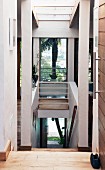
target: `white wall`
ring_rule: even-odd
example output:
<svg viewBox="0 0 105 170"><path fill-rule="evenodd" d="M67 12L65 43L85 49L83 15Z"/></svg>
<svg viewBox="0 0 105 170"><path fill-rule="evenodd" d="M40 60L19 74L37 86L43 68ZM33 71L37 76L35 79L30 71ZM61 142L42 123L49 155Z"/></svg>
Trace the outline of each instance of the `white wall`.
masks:
<svg viewBox="0 0 105 170"><path fill-rule="evenodd" d="M69 110L38 110L38 118L53 118L51 117L56 118L68 118L69 116Z"/></svg>
<svg viewBox="0 0 105 170"><path fill-rule="evenodd" d="M1 22L0 29L0 150L3 150L4 146L4 133L3 129L4 117L3 118L4 114L4 48L3 44L4 46L3 31L3 0L0 2L0 24Z"/></svg>
<svg viewBox="0 0 105 170"><path fill-rule="evenodd" d="M32 148L39 148L40 146L40 119L36 117L35 120L32 125L32 139L31 140L32 144Z"/></svg>
<svg viewBox="0 0 105 170"><path fill-rule="evenodd" d="M35 88L32 92L32 122L31 137L32 147L36 147L37 145L37 130L38 126L37 128L38 123L37 125L38 121L37 114L38 110L37 112L38 104L38 83L37 83Z"/></svg>
<svg viewBox="0 0 105 170"><path fill-rule="evenodd" d="M75 26L75 28L69 28L69 22L67 21L39 21L39 27L37 28L33 27L33 37L35 38L50 37L54 37L69 38L78 38L78 26ZM21 37L21 25L20 27L21 22L22 21L18 20L18 31L17 36L20 37ZM90 38L94 37L93 36L92 25L93 24L91 21L90 34ZM78 25L78 23L75 24ZM35 22L34 20L33 22Z"/></svg>
<svg viewBox="0 0 105 170"><path fill-rule="evenodd" d="M69 92L70 96L69 106L70 110L69 113L70 111L69 116L69 118L67 120L67 124L68 134L70 130L70 129L72 114L73 114L74 106L78 106L78 89L75 82L70 82L70 88ZM76 117L74 118L76 118L74 123L72 137L71 135L70 145L69 146L73 148L77 148L78 140L78 113L76 113Z"/></svg>
<svg viewBox="0 0 105 170"><path fill-rule="evenodd" d="M12 143L12 145L16 150L17 144L17 44L15 44L15 46L12 51L10 51L9 46L9 18L13 19L17 19L17 1L11 0L2 0L0 3L0 19L1 23L0 30L0 41L1 39L0 46L0 65L2 64L2 66L0 66L0 132L0 150L3 150L5 145L6 145L7 140L10 139ZM16 25L15 25L17 29L17 25L15 22ZM17 32L17 30L14 31ZM15 35L16 37L16 32Z"/></svg>
<svg viewBox="0 0 105 170"><path fill-rule="evenodd" d="M38 90L39 90L38 86L38 82L37 81L36 86L32 92L32 113L38 106L39 94Z"/></svg>

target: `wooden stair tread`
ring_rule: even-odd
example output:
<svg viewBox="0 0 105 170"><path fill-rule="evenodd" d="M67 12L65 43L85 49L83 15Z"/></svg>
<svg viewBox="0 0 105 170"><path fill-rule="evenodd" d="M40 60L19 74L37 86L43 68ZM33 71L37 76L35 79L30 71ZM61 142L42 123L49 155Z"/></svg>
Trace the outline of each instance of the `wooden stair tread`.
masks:
<svg viewBox="0 0 105 170"><path fill-rule="evenodd" d="M53 103L51 102L58 103L68 103L68 99L60 99L50 98L48 99L39 99L39 104L40 102L43 103Z"/></svg>
<svg viewBox="0 0 105 170"><path fill-rule="evenodd" d="M42 103L44 102L39 102L39 105L57 105L61 104L65 105L69 105L69 103L65 103L61 102L62 103L58 102L59 103L55 102L48 102Z"/></svg>
<svg viewBox="0 0 105 170"><path fill-rule="evenodd" d="M39 104L38 109L41 110L68 110L69 109L69 105L65 104L57 104L59 105L55 104L57 105L51 104L48 105L44 104Z"/></svg>
<svg viewBox="0 0 105 170"><path fill-rule="evenodd" d="M76 148L33 148L30 150L35 151L43 151L56 152L78 152L78 149Z"/></svg>
<svg viewBox="0 0 105 170"><path fill-rule="evenodd" d="M51 98L48 98L44 99L39 99L39 108L38 106L39 110L68 110L69 108L69 106L68 99L61 99Z"/></svg>

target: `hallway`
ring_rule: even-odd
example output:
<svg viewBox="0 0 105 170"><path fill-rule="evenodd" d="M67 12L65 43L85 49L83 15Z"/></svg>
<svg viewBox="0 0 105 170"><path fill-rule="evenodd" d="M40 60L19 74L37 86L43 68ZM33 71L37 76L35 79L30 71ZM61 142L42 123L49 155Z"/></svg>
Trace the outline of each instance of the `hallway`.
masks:
<svg viewBox="0 0 105 170"><path fill-rule="evenodd" d="M89 158L90 158L90 153L82 152L69 152L66 150L64 150L64 153L60 148L59 152L58 150L53 150L49 149L48 151L44 151L43 149L41 150L32 151L22 152L11 152L6 162L0 162L0 170L37 170L78 170L91 170L93 169L91 166Z"/></svg>

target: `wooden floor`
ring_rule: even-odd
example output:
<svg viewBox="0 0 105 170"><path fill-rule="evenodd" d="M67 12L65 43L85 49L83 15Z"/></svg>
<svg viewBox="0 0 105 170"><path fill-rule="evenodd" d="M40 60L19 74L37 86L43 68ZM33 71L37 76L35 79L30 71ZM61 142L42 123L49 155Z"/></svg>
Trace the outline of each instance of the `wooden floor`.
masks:
<svg viewBox="0 0 105 170"><path fill-rule="evenodd" d="M59 152L41 151L31 151L23 152L19 151L17 152L11 152L7 161L5 162L0 162L0 170L91 170L93 169L90 164L90 153L74 152Z"/></svg>

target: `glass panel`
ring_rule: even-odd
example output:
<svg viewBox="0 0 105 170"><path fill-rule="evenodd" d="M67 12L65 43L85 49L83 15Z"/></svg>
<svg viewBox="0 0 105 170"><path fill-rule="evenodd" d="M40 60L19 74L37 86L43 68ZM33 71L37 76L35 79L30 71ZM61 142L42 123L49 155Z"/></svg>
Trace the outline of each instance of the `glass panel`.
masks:
<svg viewBox="0 0 105 170"><path fill-rule="evenodd" d="M66 81L67 77L66 59L66 39L54 38L48 38L44 39L41 39L41 65L40 63L41 70L40 77L40 81Z"/></svg>

